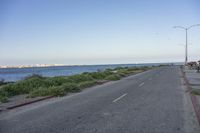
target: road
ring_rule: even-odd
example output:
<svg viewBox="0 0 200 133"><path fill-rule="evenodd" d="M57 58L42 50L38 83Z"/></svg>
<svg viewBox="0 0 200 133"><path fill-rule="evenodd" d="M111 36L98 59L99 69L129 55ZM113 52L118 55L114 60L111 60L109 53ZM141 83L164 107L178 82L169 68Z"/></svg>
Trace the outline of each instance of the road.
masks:
<svg viewBox="0 0 200 133"><path fill-rule="evenodd" d="M170 67L163 67L155 69L139 74L127 77L119 81L110 82L87 89L82 92L40 103L33 104L20 108L9 111L0 115L0 133L192 133L199 132L199 128L192 105L188 96L184 89L181 79L181 73L179 67L175 66Z"/></svg>

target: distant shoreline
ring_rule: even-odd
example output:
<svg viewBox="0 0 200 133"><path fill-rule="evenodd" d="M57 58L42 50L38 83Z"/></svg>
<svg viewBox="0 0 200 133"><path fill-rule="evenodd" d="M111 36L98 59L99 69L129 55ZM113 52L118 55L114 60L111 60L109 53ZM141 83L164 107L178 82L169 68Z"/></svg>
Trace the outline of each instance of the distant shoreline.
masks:
<svg viewBox="0 0 200 133"><path fill-rule="evenodd" d="M42 64L40 65L28 65L14 66L0 66L0 69L7 68L31 68L38 67L36 68L41 67L52 67L63 66L67 66L65 65L50 65Z"/></svg>
<svg viewBox="0 0 200 133"><path fill-rule="evenodd" d="M113 65L141 65L152 64L156 64L160 65L165 64L173 64L171 63L175 64L179 64L182 62L165 62L161 63L133 63L117 64L90 64L86 65L88 64L78 65L73 65L57 64L53 64L47 65L49 64L44 64L28 65L12 66L0 66L0 69L16 68L22 69L23 68L39 68L54 67L66 67L70 66L68 67L73 66L71 67L76 66L98 66Z"/></svg>

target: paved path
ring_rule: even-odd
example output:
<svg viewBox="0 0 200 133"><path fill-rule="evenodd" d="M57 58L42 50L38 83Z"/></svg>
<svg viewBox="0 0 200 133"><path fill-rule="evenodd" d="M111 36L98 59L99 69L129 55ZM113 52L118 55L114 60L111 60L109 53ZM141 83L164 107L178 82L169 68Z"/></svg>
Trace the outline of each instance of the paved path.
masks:
<svg viewBox="0 0 200 133"><path fill-rule="evenodd" d="M195 133L200 131L195 116L191 102L182 85L180 69L177 67L163 67L133 76L128 77L116 82L111 82L98 86L87 89L82 92L73 95L51 100L49 101L30 105L7 112L0 115L0 133Z"/></svg>
<svg viewBox="0 0 200 133"><path fill-rule="evenodd" d="M200 89L200 73L196 73L198 72L195 70L191 70L185 69L184 71L186 75L186 77L188 80L193 89Z"/></svg>
<svg viewBox="0 0 200 133"><path fill-rule="evenodd" d="M195 70L184 69L186 80L188 87L190 91L200 91L200 73L196 73L198 72ZM198 118L199 123L200 125L200 95L195 95L191 94L191 99L193 103L196 113L196 114Z"/></svg>

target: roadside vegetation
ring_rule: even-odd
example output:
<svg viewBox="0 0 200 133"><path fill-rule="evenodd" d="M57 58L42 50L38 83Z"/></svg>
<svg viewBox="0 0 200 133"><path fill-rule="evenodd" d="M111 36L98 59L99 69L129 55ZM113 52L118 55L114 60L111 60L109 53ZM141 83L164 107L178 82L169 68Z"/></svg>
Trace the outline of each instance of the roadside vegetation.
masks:
<svg viewBox="0 0 200 133"><path fill-rule="evenodd" d="M109 81L112 81L119 80L123 77L133 74L137 73L142 72L151 68L151 67L118 67L114 69L107 69L103 71L87 73L89 72L87 72L80 74L69 76L48 77L43 77L39 75L34 74L31 76L27 77L23 80L18 81L14 83L10 83L3 85L0 86L0 102L7 102L9 97L22 94L28 94L28 97L49 96L63 96L67 94L68 93L78 92L85 88L89 87Z"/></svg>
<svg viewBox="0 0 200 133"><path fill-rule="evenodd" d="M200 95L200 89L192 89L191 94L196 95Z"/></svg>

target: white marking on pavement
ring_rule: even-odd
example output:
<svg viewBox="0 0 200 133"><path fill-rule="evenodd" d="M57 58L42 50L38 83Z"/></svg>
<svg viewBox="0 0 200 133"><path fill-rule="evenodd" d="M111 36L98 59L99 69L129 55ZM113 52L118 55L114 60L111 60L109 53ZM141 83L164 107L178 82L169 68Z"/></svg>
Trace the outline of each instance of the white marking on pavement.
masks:
<svg viewBox="0 0 200 133"><path fill-rule="evenodd" d="M127 93L123 94L123 95L119 97L112 101L115 102L116 102L121 99L128 94Z"/></svg>
<svg viewBox="0 0 200 133"><path fill-rule="evenodd" d="M143 86L144 84L144 82L140 84L139 87Z"/></svg>

